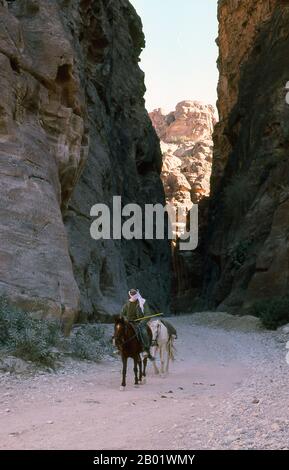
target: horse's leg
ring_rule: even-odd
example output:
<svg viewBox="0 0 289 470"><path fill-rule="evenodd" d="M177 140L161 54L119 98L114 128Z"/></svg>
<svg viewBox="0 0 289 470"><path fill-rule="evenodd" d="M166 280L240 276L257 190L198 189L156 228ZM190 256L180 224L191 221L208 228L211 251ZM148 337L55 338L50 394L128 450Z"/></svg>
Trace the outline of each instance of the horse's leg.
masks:
<svg viewBox="0 0 289 470"><path fill-rule="evenodd" d="M134 366L135 382L135 386L138 386L138 359L136 355L133 360L134 360Z"/></svg>
<svg viewBox="0 0 289 470"><path fill-rule="evenodd" d="M143 361L143 369L142 373L143 377L142 383L145 384L146 382L146 372L147 364L148 360L146 356L145 359Z"/></svg>
<svg viewBox="0 0 289 470"><path fill-rule="evenodd" d="M166 346L166 352L167 356L166 365L166 369L165 367L166 374L168 374L169 368L169 364L171 352L171 339L169 339Z"/></svg>
<svg viewBox="0 0 289 470"><path fill-rule="evenodd" d="M160 347L160 353L161 369L161 373L164 374L164 346L163 343Z"/></svg>
<svg viewBox="0 0 289 470"><path fill-rule="evenodd" d="M122 356L123 369L122 372L122 379L121 390L124 390L126 386L126 382L127 366L127 357Z"/></svg>
<svg viewBox="0 0 289 470"><path fill-rule="evenodd" d="M142 361L140 355L138 357L139 376L139 380L140 384L142 382L143 374Z"/></svg>
<svg viewBox="0 0 289 470"><path fill-rule="evenodd" d="M153 363L154 372L157 376L159 374L159 370L156 364L156 360L154 360ZM156 358L158 348L157 345L154 349L153 356Z"/></svg>

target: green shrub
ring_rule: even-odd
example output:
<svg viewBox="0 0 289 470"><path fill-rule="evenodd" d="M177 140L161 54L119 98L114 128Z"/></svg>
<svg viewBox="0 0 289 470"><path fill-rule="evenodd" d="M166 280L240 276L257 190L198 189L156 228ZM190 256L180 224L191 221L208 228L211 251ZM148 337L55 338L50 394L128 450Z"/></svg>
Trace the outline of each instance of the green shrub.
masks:
<svg viewBox="0 0 289 470"><path fill-rule="evenodd" d="M289 296L285 296L283 297L277 297L267 300L263 300L256 302L252 308L252 314L260 318L264 326L269 329L275 330L280 326L284 325L289 322Z"/></svg>
<svg viewBox="0 0 289 470"><path fill-rule="evenodd" d="M61 354L64 353L78 359L85 360L98 361L106 355L112 353L112 346L111 342L105 335L104 328L98 325L85 325L76 327L72 332L70 337L65 338L61 331L60 321L44 319L36 319L27 313L19 309L8 304L6 300L0 298L0 353L8 354L36 364L40 366L55 367Z"/></svg>
<svg viewBox="0 0 289 470"><path fill-rule="evenodd" d="M83 360L100 361L105 355L112 354L113 349L111 341L106 337L104 329L102 326L98 325L87 324L80 327L75 328L72 332L70 337L66 339L66 347L67 351L72 357Z"/></svg>
<svg viewBox="0 0 289 470"><path fill-rule="evenodd" d="M54 368L58 355L55 349L59 342L61 337L60 325L59 322L50 320L42 320L33 318L25 312L15 307L10 306L5 300L1 299L0 302L0 346L1 350L22 359L33 362L37 364Z"/></svg>

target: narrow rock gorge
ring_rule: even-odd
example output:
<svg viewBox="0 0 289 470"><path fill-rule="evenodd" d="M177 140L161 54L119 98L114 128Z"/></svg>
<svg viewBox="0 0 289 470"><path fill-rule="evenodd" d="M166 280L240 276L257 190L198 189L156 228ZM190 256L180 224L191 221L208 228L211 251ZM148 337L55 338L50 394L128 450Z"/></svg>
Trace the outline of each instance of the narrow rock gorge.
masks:
<svg viewBox="0 0 289 470"><path fill-rule="evenodd" d="M0 264L0 293L21 307L42 315L54 315L70 323L80 314L90 318L106 318L117 311L127 294L128 287L139 287L155 308L161 309L167 306L170 287L170 253L168 243L161 241L93 241L90 237L90 208L100 202L111 206L113 195L123 196L123 203L136 202L140 204L165 202L160 175L162 162L159 142L144 106L144 76L138 65L140 53L145 44L140 20L131 4L126 0L50 0L0 0L0 79L2 94L0 109L0 145L1 159L0 182L0 231L1 235Z"/></svg>
<svg viewBox="0 0 289 470"><path fill-rule="evenodd" d="M219 48L218 65L220 74L218 88L218 102L219 122L215 125L211 180L209 186L207 177L199 179L198 171L204 172L203 155L196 154L197 159L193 162L194 150L186 148L190 139L186 129L195 129L190 120L185 118L191 103L183 102L178 105L176 111L166 115L159 110L154 111L151 117L162 143L164 155L163 179L168 201L188 207L191 202L199 202L199 247L194 253L174 251L174 292L173 309L180 311L208 308L239 313L250 312L256 301L287 296L288 292L289 240L288 236L289 216L288 205L289 187L288 172L289 119L289 106L285 100L286 93L285 86L289 79L286 54L289 44L288 28L289 20L289 1L274 0L258 2L250 0L218 0L219 37L217 41ZM187 154L193 166L197 165L190 176L185 159ZM196 149L205 145L201 142Z"/></svg>
<svg viewBox="0 0 289 470"><path fill-rule="evenodd" d="M179 251L177 242L172 242L173 272L172 294L171 307L173 312L186 311L191 311L195 297L199 294L202 286L203 272L203 246L204 231L207 224L208 206L210 191L210 179L212 170L213 148L213 132L216 121L216 111L213 106L196 101L187 100L177 104L175 110L167 114L161 109L154 110L150 115L153 124L161 141L161 147L163 155L163 164L161 177L164 185L167 203L172 204L182 210L185 215L194 203L199 205L199 232L200 245L196 251ZM184 228L183 223L177 223L175 229L176 234L178 237Z"/></svg>
<svg viewBox="0 0 289 470"><path fill-rule="evenodd" d="M205 275L203 286L203 296L211 307L239 312L248 310L258 300L288 295L289 240L288 236L289 216L289 164L288 159L289 137L289 107L285 100L285 86L289 78L287 55L289 44L288 28L289 22L289 1L269 0L257 2L250 0L220 0L219 5L219 64L220 77L218 89L218 106L220 121L216 127L214 138L214 153L211 186L212 191L206 240Z"/></svg>
<svg viewBox="0 0 289 470"><path fill-rule="evenodd" d="M219 30L219 70L218 101L219 121L216 125L213 107L193 101L182 101L169 115L159 109L148 115L144 101L144 75L139 66L139 56L145 44L141 21L128 0L13 0L0 0L0 79L2 94L0 106L0 235L0 294L19 306L36 314L56 316L69 323L77 318L106 319L118 311L130 287L139 287L155 309L167 311L173 287L172 309L176 311L192 310L195 305L237 312L248 310L258 300L287 295L289 281L288 190L289 106L285 100L285 85L289 80L287 63L289 11L288 0L218 0ZM111 206L114 195L121 196L124 203L164 203L165 199L188 209L192 203L199 203L199 247L194 253L174 251L172 260L169 243L165 241L119 240L93 241L90 236L90 208L98 202ZM214 148L212 156L212 133L214 125Z"/></svg>

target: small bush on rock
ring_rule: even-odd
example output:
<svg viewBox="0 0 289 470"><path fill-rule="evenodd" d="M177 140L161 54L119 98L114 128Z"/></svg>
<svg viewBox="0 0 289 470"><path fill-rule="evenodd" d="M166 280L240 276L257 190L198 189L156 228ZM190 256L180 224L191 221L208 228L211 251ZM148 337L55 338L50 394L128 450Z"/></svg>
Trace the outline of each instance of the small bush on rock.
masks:
<svg viewBox="0 0 289 470"><path fill-rule="evenodd" d="M266 300L262 300L255 303L252 309L252 315L259 317L266 328L274 330L283 325L289 322L289 296L285 296L283 297L277 297L270 299Z"/></svg>

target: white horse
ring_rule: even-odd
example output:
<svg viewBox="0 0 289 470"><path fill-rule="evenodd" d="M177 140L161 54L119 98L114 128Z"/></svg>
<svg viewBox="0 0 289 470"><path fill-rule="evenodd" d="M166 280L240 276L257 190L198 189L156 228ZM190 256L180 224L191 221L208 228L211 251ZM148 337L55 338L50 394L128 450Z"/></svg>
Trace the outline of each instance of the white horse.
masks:
<svg viewBox="0 0 289 470"><path fill-rule="evenodd" d="M159 320L151 320L149 323L152 332L153 352L153 356L156 356L156 354L159 350L160 361L161 365L161 374L168 373L169 369L169 361L174 359L174 341L175 337L169 335L167 327ZM153 361L154 370L155 374L159 374L159 370L156 364L156 361Z"/></svg>

